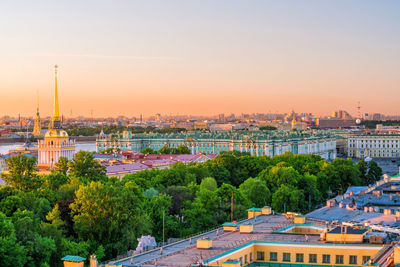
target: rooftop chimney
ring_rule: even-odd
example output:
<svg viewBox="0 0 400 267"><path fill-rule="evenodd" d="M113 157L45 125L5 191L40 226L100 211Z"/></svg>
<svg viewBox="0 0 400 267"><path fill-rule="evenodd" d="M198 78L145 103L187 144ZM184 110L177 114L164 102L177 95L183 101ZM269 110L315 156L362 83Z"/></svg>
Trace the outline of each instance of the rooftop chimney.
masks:
<svg viewBox="0 0 400 267"><path fill-rule="evenodd" d="M98 266L97 261L96 255L91 255L90 258L90 267L96 267Z"/></svg>

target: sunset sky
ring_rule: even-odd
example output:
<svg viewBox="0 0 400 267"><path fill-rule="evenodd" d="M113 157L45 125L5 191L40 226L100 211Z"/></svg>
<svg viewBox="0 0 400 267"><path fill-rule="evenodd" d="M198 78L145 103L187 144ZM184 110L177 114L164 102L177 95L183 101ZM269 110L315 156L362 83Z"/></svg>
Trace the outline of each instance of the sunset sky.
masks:
<svg viewBox="0 0 400 267"><path fill-rule="evenodd" d="M51 113L54 82L53 65L59 64L59 92L61 113L66 116L89 115L92 109L95 117L121 115L132 116L160 114L185 114L250 113L287 112L293 109L298 112L312 112L317 115L327 115L336 109L344 109L355 115L357 102L361 100L362 112L377 112L400 115L399 101L400 89L400 1L376 0L290 0L260 1L227 0L135 1L131 0L43 1L4 1L0 2L0 115L13 115L34 116L36 104L36 91L39 90L41 115L45 116Z"/></svg>

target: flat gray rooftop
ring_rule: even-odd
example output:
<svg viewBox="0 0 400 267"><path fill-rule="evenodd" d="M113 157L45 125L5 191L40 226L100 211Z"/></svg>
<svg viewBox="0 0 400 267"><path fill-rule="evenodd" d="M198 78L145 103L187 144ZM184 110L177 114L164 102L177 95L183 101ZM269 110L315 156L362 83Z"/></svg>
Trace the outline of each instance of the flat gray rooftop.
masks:
<svg viewBox="0 0 400 267"><path fill-rule="evenodd" d="M240 234L239 231L233 232L223 232L221 227L218 230L220 235L216 236L216 231L209 232L197 238L193 238L191 243L187 240L164 248L162 256L159 249L157 249L147 254L143 254L120 260L113 264L121 264L124 266L182 266L189 266L198 263L236 247L254 240L282 241L293 242L305 242L305 235L281 234L277 234L271 233L277 230L287 226L293 222L280 215L259 215L255 222L254 218L241 223L251 222L254 226L254 232L251 234ZM196 248L196 240L205 237L213 239L213 245L212 249L206 250ZM319 242L319 236L308 235L309 242Z"/></svg>

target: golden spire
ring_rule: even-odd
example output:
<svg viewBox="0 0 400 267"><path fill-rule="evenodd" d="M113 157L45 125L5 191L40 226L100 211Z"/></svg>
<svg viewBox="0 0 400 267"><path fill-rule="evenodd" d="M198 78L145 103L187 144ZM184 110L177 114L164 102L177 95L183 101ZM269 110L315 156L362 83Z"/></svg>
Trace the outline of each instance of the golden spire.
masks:
<svg viewBox="0 0 400 267"><path fill-rule="evenodd" d="M61 121L59 115L59 110L58 97L57 80L57 76L58 66L56 65L54 66L55 70L55 89L54 100L53 113L52 128L57 129L61 128Z"/></svg>
<svg viewBox="0 0 400 267"><path fill-rule="evenodd" d="M41 123L39 111L39 94L37 89L37 112L36 114L34 127L33 131L33 135L36 136L40 136L41 134Z"/></svg>

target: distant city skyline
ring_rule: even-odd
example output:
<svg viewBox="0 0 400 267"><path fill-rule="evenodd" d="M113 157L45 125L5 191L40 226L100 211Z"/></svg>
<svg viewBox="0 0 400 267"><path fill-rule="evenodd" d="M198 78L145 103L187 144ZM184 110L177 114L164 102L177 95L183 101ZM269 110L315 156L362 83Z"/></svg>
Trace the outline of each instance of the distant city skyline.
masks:
<svg viewBox="0 0 400 267"><path fill-rule="evenodd" d="M60 113L67 117L81 115L90 117L92 109L94 117L119 116L150 116L157 113L168 114L215 115L221 113L266 113L311 112L317 116L326 116L338 109L346 110L353 116L357 115L357 101L361 102L361 113L383 113L389 115L399 115L398 109L400 53L400 32L399 1L346 0L332 1L177 1L120 1L75 2L71 1L2 1L0 57L0 115L23 116L34 116L36 109L36 92L39 91L41 117L51 115L54 82L53 65L59 64L59 81Z"/></svg>

